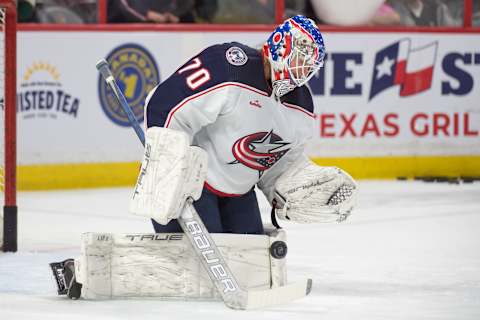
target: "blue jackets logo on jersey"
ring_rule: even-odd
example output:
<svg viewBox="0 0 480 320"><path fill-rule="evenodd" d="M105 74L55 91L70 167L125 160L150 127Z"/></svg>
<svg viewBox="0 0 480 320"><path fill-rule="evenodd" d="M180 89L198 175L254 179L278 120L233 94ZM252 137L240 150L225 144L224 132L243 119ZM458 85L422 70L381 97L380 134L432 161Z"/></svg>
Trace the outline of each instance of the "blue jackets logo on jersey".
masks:
<svg viewBox="0 0 480 320"><path fill-rule="evenodd" d="M266 170L270 168L286 154L291 149L287 147L291 143L283 141L283 139L271 131L269 132L259 132L245 136L237 140L232 147L232 152L236 160L228 164L236 164L240 163L254 170L258 170L260 175Z"/></svg>
<svg viewBox="0 0 480 320"><path fill-rule="evenodd" d="M109 63L120 88L124 94L138 121L143 123L144 113L144 105L145 99L148 94L160 81L159 72L155 60L148 50L141 46L136 44L125 44L113 49L106 58ZM103 110L108 117L115 123L121 126L130 126L127 116L116 100L112 92L100 75L98 81L98 87L100 102Z"/></svg>

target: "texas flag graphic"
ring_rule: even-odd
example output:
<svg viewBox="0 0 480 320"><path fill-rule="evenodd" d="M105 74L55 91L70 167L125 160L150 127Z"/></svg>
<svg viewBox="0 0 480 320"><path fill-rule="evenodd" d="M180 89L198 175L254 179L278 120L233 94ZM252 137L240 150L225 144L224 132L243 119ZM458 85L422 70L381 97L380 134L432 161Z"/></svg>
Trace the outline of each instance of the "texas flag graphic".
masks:
<svg viewBox="0 0 480 320"><path fill-rule="evenodd" d="M403 39L383 49L376 54L369 100L384 90L395 85L400 85L400 96L410 96L426 90L430 88L432 81L436 54L438 42L434 42L422 47L410 49L411 43L410 39Z"/></svg>

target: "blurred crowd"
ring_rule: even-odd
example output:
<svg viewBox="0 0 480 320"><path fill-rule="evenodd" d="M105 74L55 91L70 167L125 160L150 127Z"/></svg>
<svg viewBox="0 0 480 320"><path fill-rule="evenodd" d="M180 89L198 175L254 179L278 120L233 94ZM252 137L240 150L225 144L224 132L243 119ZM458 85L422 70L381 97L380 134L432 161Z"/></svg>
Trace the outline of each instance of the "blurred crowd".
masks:
<svg viewBox="0 0 480 320"><path fill-rule="evenodd" d="M464 17L464 0L344 0L284 0L284 7L285 19L298 13L303 14L315 20L321 24L344 25L397 26L462 26ZM107 0L107 22L112 23L222 23L271 24L275 22L275 0ZM99 22L97 0L17 0L19 22L52 23L95 23ZM480 0L473 0L473 26L480 26Z"/></svg>

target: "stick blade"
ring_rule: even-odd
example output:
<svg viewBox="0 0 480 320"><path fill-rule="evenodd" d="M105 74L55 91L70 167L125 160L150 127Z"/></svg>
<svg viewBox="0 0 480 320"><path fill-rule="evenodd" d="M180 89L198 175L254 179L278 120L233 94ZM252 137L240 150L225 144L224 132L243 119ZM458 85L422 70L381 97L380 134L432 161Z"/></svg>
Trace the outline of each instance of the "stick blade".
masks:
<svg viewBox="0 0 480 320"><path fill-rule="evenodd" d="M308 295L311 291L313 282L312 279L307 279L283 286L265 290L256 290L248 291L245 304L240 309L248 310L269 307L279 305L283 305L291 302L294 300L302 298ZM237 304L236 308L238 308Z"/></svg>

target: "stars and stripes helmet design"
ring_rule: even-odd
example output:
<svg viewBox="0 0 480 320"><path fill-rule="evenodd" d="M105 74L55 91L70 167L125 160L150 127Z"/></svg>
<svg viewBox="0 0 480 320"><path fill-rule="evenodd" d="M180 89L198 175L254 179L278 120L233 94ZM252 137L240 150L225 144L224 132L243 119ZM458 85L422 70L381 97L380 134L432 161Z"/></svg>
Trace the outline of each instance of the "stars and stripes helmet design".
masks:
<svg viewBox="0 0 480 320"><path fill-rule="evenodd" d="M300 15L296 15L277 27L267 40L263 47L263 53L269 61L271 66L272 83L274 93L277 97L281 97L295 88L303 85L322 67L325 56L325 48L323 38L318 28L312 20Z"/></svg>

